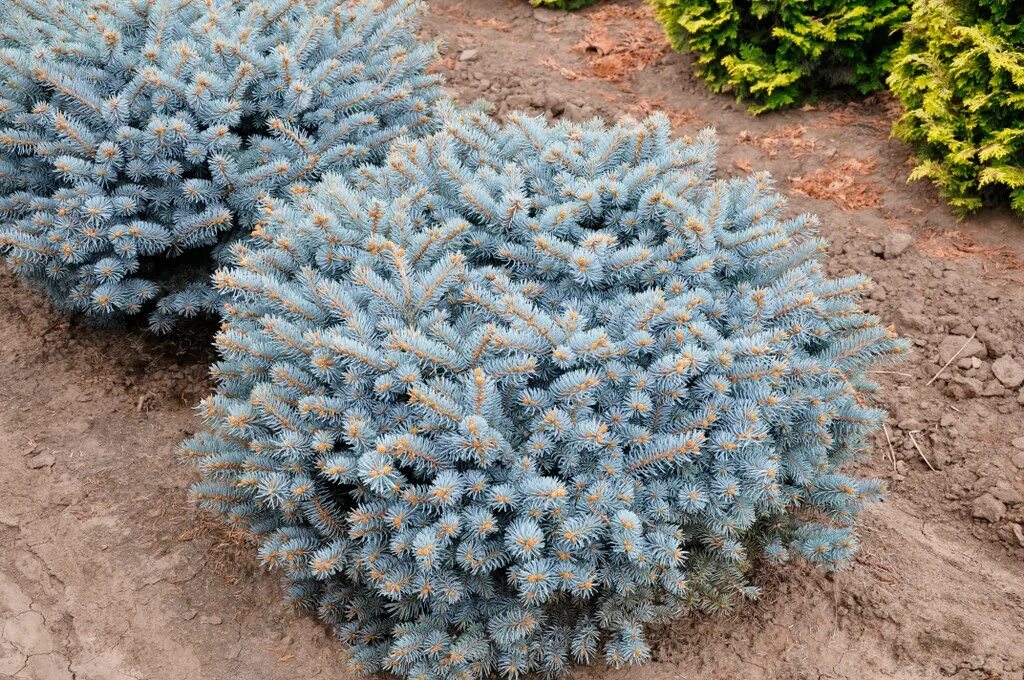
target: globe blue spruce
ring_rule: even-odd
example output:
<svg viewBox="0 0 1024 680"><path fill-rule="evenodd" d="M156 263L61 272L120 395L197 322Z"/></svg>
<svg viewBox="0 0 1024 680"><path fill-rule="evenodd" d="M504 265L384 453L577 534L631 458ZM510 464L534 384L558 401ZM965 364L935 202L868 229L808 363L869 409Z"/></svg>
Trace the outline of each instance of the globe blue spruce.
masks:
<svg viewBox="0 0 1024 680"><path fill-rule="evenodd" d="M812 217L783 218L784 203L765 175L714 180L715 136L708 130L687 141L672 141L666 119L554 126L520 115L501 127L480 115L441 110L442 129L430 138L398 141L384 164L297 190L290 201L267 200L254 243L233 247L234 266L217 272L217 287L228 296L214 374L219 387L200 407L210 427L182 445L181 453L203 476L191 491L196 502L259 539L261 560L284 574L291 599L335 627L353 670L427 679L563 674L575 663L636 664L651 657L644 627L692 612L723 611L737 597L758 595L747 574L756 560L800 556L830 569L845 563L857 548L855 525L863 506L879 494L882 484L843 473L883 414L870 407L869 367L905 352L906 344L857 306L865 278L829 279L820 260L823 246Z"/></svg>
<svg viewBox="0 0 1024 680"><path fill-rule="evenodd" d="M342 172L381 160L390 141L403 134L420 134L430 127L429 107L439 94L439 78L426 73L435 49L414 39L419 7L414 0L352 2L345 0L128 0L116 3L80 0L13 0L0 11L0 83L0 249L14 270L47 292L60 309L108 322L148 310L154 330L167 330L175 317L215 309L218 299L207 282L227 243L248 236L263 198L283 194L291 184L314 181L325 172Z"/></svg>

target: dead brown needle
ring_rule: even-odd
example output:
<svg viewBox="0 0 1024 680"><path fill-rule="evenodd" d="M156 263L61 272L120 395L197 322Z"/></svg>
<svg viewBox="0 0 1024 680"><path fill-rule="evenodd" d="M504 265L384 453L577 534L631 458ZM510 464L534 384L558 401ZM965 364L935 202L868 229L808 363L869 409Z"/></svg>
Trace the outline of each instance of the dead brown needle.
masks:
<svg viewBox="0 0 1024 680"><path fill-rule="evenodd" d="M926 386L930 386L939 376L963 351L976 336L976 330L970 337L944 365L939 370L926 384Z"/></svg>

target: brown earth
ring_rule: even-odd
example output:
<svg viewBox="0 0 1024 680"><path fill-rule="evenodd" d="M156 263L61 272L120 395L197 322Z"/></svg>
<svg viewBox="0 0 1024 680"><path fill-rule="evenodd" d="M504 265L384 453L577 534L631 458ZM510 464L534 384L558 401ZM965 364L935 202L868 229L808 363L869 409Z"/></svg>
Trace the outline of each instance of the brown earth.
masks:
<svg viewBox="0 0 1024 680"><path fill-rule="evenodd" d="M896 108L885 96L850 105L828 104L754 119L726 96L711 95L691 76L687 57L671 53L642 3L604 4L571 15L533 9L524 2L435 0L425 31L448 43L442 69L463 101L486 97L500 114L515 108L571 119L666 111L682 135L713 123L721 136L721 173L770 169L795 210L817 212L833 245L830 266L835 274L861 270L878 283L867 304L916 342L912 360L877 376L884 387L881 399L894 415L859 471L888 479L893 493L867 515L862 551L851 569L832 575L793 565L759 574L766 596L723 617L683 622L657 631L654 662L640 670L580 669L577 678L727 679L934 678L1022 680L1024 673L1024 393L1024 228L1010 213L991 209L958 224L929 185L907 185L908 149L887 136ZM4 273L0 283L0 676L50 680L347 678L328 633L312 619L284 609L275 577L260 570L250 549L191 509L184 500L190 476L174 459L174 444L198 425L189 408L209 389L207 337L199 330L172 343L134 332L97 331L65 322L37 295ZM963 346L937 380L931 378Z"/></svg>

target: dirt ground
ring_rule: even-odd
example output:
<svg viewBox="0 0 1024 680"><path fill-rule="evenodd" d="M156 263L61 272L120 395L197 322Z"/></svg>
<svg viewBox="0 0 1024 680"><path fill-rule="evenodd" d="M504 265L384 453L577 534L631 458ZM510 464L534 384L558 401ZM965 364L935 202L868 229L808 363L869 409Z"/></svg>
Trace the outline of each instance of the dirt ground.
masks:
<svg viewBox="0 0 1024 680"><path fill-rule="evenodd" d="M581 13L559 14L504 0L433 0L425 31L447 43L442 69L461 100L488 99L500 114L516 108L572 119L666 111L682 135L713 124L721 135L721 173L769 169L796 211L816 212L833 244L829 265L835 274L864 271L878 283L867 304L917 345L909 363L878 374L892 417L859 471L888 479L893 493L867 515L862 551L851 569L831 576L796 564L759 574L766 596L723 617L677 623L657 632L654 662L640 670L579 669L578 678L723 679L1024 679L1024 260L1024 225L1007 212L991 210L958 224L929 185L906 185L908 149L887 136L896 107L885 97L852 105L829 105L753 118L726 96L711 95L691 76L687 57L668 52L658 28L641 2L603 3ZM328 633L312 619L283 608L276 578L258 568L253 551L188 507L184 492L192 477L174 460L174 445L198 425L190 408L208 389L208 328L165 342L137 333L98 331L71 324L53 313L44 300L4 272L0 284L0 676L49 680L347 678Z"/></svg>

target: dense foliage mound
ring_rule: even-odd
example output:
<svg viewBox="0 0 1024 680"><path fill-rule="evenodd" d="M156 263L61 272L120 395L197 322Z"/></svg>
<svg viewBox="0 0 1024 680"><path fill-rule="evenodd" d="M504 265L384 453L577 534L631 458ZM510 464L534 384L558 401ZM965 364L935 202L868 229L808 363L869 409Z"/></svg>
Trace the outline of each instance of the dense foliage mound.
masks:
<svg viewBox="0 0 1024 680"><path fill-rule="evenodd" d="M650 0L675 49L694 51L696 68L714 92L732 91L756 113L796 104L820 92L842 90L868 93L884 87L887 64L899 37L892 36L910 15L910 0L813 0L804 3L779 0Z"/></svg>
<svg viewBox="0 0 1024 680"><path fill-rule="evenodd" d="M192 495L200 504L258 538L262 560L287 575L292 599L336 627L354 670L421 678L483 677L488 672L554 674L599 657L613 665L646 661L645 625L691 612L723 610L737 595L756 595L745 576L754 561L799 555L829 568L842 564L857 548L853 524L880 484L840 472L882 415L867 406L866 369L906 347L856 304L865 278L827 279L819 260L823 247L811 218L782 219L783 202L764 176L714 181L715 138L709 130L690 141L671 141L667 119L553 126L520 115L501 128L481 116L442 111L443 129L431 138L397 143L383 166L361 170L355 184L333 175L288 203L268 200L258 233L263 247L235 246L235 266L216 273L217 284L231 298L218 339L217 390L201 407L211 429L182 444L181 454L202 472Z"/></svg>
<svg viewBox="0 0 1024 680"><path fill-rule="evenodd" d="M262 198L281 194L291 185L380 160L390 139L428 126L428 109L439 90L438 79L425 73L435 50L415 40L416 2L349 2L344 0L168 1L133 0L116 3L19 0L0 11L0 220L0 248L15 271L47 291L59 308L106 321L149 310L154 329L167 329L176 314L190 315L216 304L208 280L223 244L249 233Z"/></svg>
<svg viewBox="0 0 1024 680"><path fill-rule="evenodd" d="M1013 0L969 0L962 2L931 0L917 3L894 62L889 84L907 111L894 127L897 135L913 145L918 163L910 179L928 178L940 187L941 192L961 215L989 203L1009 202L1016 211L1024 214L1024 4Z"/></svg>

